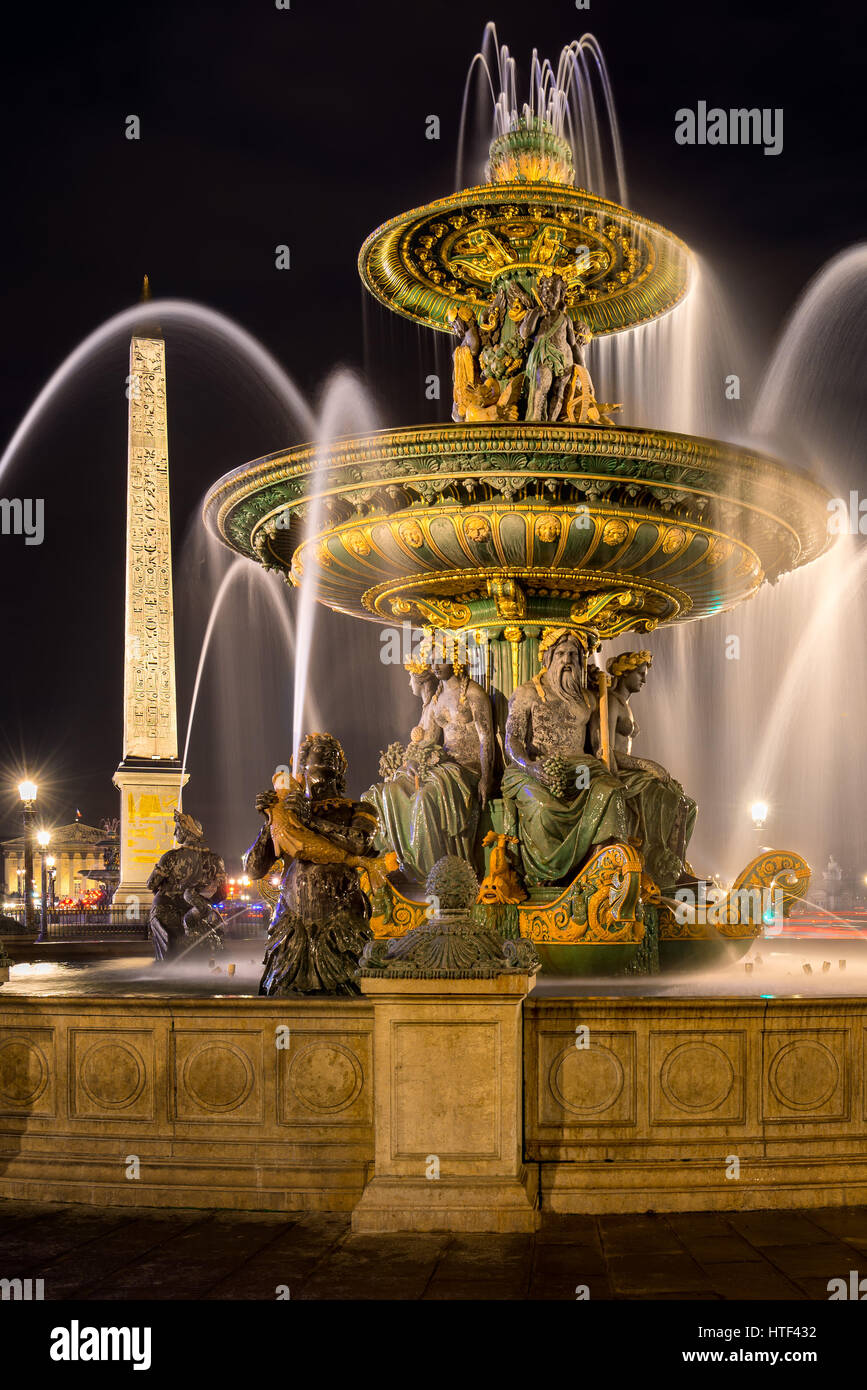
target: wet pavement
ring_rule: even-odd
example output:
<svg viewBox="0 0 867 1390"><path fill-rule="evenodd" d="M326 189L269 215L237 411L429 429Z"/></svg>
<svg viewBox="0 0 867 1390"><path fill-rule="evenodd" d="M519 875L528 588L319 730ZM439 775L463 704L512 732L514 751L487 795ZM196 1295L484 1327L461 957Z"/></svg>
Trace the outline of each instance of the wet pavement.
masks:
<svg viewBox="0 0 867 1390"><path fill-rule="evenodd" d="M0 1276L44 1279L45 1300L273 1300L279 1297L305 1300L575 1300L577 1296L621 1300L827 1300L829 1279L849 1279L850 1270L867 1271L867 1208L825 1208L802 1211L610 1216L545 1216L536 1235L352 1235L348 1214L237 1213L141 1208L100 1209L70 1205L4 1201L0 1203Z"/></svg>

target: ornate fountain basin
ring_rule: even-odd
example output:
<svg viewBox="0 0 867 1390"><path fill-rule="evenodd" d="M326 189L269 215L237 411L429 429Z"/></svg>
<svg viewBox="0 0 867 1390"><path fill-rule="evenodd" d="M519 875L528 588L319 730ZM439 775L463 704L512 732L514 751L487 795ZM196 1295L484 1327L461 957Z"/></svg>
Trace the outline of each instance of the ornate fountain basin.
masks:
<svg viewBox="0 0 867 1390"><path fill-rule="evenodd" d="M828 493L815 480L766 456L712 440L642 429L586 429L560 425L510 424L422 426L339 440L318 454L312 445L275 453L228 474L213 487L205 502L205 522L230 548L282 573L294 584L316 569L319 601L330 607L380 624L398 621L452 630L490 629L511 618L523 623L592 622L602 636L701 618L732 607L785 573L814 560L828 547Z"/></svg>
<svg viewBox="0 0 867 1390"><path fill-rule="evenodd" d="M693 256L681 239L660 225L616 203L588 191L550 180L537 170L537 182L498 182L470 188L394 217L369 235L359 253L359 272L364 285L381 303L415 322L448 333L448 313L462 306L478 311L507 277L547 270L563 275L568 289L566 304L573 317L588 324L596 336L621 331L670 312L689 291L694 269Z"/></svg>

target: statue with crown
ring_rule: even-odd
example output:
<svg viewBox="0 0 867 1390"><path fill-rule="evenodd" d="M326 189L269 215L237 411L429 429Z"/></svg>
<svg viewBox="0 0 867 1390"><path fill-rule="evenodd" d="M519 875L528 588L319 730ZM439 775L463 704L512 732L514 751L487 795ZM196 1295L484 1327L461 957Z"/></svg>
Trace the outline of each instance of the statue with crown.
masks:
<svg viewBox="0 0 867 1390"><path fill-rule="evenodd" d="M418 657L407 662L411 689L423 704L419 720L412 730L406 748L395 742L383 754L379 765L382 782L370 788L363 799L375 808L379 825L377 847L383 852L394 851L403 874L412 882L423 883L436 862L445 855L455 855L480 868L478 824L493 792L495 742L491 704L485 689L468 675L466 664L443 641L438 645L428 642L421 646Z"/></svg>

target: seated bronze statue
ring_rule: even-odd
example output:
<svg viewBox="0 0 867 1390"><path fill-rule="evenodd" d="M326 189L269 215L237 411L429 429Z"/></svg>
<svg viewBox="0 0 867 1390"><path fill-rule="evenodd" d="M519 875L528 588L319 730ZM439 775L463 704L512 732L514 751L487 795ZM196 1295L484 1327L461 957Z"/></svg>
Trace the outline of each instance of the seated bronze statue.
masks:
<svg viewBox="0 0 867 1390"><path fill-rule="evenodd" d="M695 820L696 806L661 764L632 755L632 741L638 729L628 699L643 686L652 657L645 651L619 654L608 663L612 689L604 693L588 667L588 648L592 639L580 632L546 628L540 642L541 674L517 689L510 699L505 748L511 763L503 776L503 796L514 804L525 880L530 885L566 884L596 849L613 841L628 842L642 853L646 874L664 894L671 894L677 884L692 873L684 858ZM603 747L602 698L608 713L608 745Z"/></svg>
<svg viewBox="0 0 867 1390"><path fill-rule="evenodd" d="M455 855L476 865L478 816L491 795L494 753L494 735L490 701L484 689L469 677L462 664L435 653L428 664L424 659L407 663L412 691L422 699L422 714L405 750L393 744L379 767L384 780L370 788L361 799L375 807L379 825L376 845L381 851L394 850L405 877L422 884L435 864L445 855Z"/></svg>
<svg viewBox="0 0 867 1390"><path fill-rule="evenodd" d="M510 698L504 745L509 762L502 779L503 796L515 805L524 877L529 885L568 883L594 849L613 841L635 840L639 831L639 816L630 790L599 758L586 752L588 727L597 706L597 696L587 687L588 638L584 633L560 628L544 629L538 651L543 668L537 676L517 688Z"/></svg>
<svg viewBox="0 0 867 1390"><path fill-rule="evenodd" d="M147 886L154 895L149 911L149 925L155 960L169 959L183 954L196 943L214 949L221 946L223 937L222 919L213 904L226 896L226 871L223 859L208 847L202 825L190 814L174 810L175 846L161 856L147 880Z"/></svg>
<svg viewBox="0 0 867 1390"><path fill-rule="evenodd" d="M696 817L696 804L664 767L652 760L632 755L632 743L639 731L630 703L630 697L643 688L653 657L648 650L621 653L606 662L611 685L607 693L609 737L608 757L610 769L629 789L639 810L642 847L646 871L663 892L670 893L685 873L692 874L685 862L686 849L693 831ZM601 755L601 733L598 707L590 726L591 741L597 756Z"/></svg>

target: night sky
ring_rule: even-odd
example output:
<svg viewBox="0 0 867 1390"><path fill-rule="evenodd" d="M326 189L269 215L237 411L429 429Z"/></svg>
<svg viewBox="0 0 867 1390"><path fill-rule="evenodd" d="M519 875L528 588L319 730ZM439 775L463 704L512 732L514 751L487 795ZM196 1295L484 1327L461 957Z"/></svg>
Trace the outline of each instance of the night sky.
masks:
<svg viewBox="0 0 867 1390"><path fill-rule="evenodd" d="M863 180L863 16L855 5L742 4L698 6L694 0L594 1L586 12L568 4L353 4L295 0L287 12L264 0L131 6L19 6L1 60L4 103L2 261L5 282L0 437L5 443L53 369L103 320L134 303L145 271L157 296L193 299L229 314L261 340L312 397L336 363L369 375L384 425L445 418L449 407L424 400L424 376L436 355L414 329L374 306L364 315L355 259L364 236L389 216L451 191L464 76L488 18L523 63L535 44L548 57L589 28L602 44L614 86L633 208L668 226L708 259L742 309L744 328L763 357L803 286L827 259L865 234L856 200ZM3 654L0 732L0 829L18 833L15 785L24 770L41 783L45 816L65 822L79 809L90 824L118 811L111 776L121 756L127 344L120 338L81 373L0 479L0 496L45 498L46 536L42 547L0 536ZM220 352L167 332L170 466L175 543L180 547L205 489L225 471L292 441L277 406ZM674 143L674 112L702 100L719 105L784 108L784 152L773 158L752 147L689 148ZM190 661L179 660L181 724L189 703ZM274 247L291 246L292 270L275 270ZM425 139L425 116L440 116L442 140ZM141 140L124 138L130 113L141 117Z"/></svg>

